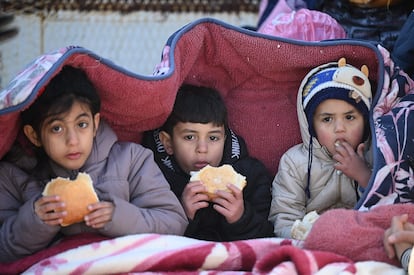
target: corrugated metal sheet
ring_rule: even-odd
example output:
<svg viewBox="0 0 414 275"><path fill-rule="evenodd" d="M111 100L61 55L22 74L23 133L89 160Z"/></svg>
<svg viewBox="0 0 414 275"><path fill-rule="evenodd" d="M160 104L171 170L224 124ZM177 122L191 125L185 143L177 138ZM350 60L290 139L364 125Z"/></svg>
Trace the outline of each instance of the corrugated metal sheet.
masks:
<svg viewBox="0 0 414 275"><path fill-rule="evenodd" d="M217 13L183 12L179 13L165 12L136 11L127 13L104 11L80 11L60 10L54 11L31 13L15 13L15 19L13 25L18 27L19 31L17 36L0 43L0 79L0 87L4 87L25 65L41 54L69 45L83 46L125 68L140 74L152 74L153 68L160 60L162 49L169 36L183 26L194 20L204 17L212 17L237 26L255 26L259 17L256 12L227 12ZM31 1L35 2L53 2L57 1ZM24 1L8 1L12 2L26 2ZM105 2L121 2L121 1L109 1ZM149 3L153 1L140 1ZM69 0L65 2L77 2ZM87 3L92 1L83 1Z"/></svg>
<svg viewBox="0 0 414 275"><path fill-rule="evenodd" d="M81 11L119 11L123 12L146 11L179 12L201 12L205 13L216 12L250 12L257 13L260 0L53 0L1 0L0 3L4 10L22 11L26 12L47 11L60 11L64 10Z"/></svg>

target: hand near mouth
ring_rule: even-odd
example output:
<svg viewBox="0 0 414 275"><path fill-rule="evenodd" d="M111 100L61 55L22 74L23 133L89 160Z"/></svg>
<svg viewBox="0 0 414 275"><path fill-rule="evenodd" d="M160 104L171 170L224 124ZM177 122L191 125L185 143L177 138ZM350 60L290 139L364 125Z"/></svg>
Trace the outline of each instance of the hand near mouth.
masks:
<svg viewBox="0 0 414 275"><path fill-rule="evenodd" d="M351 178L358 182L359 185L365 188L368 184L369 179L371 175L371 171L366 162L364 156L364 151L365 145L362 143L358 145L356 153L350 144L345 141L336 141L335 146L336 152L333 154L333 159L338 162L333 165L339 171L340 171L350 178Z"/></svg>

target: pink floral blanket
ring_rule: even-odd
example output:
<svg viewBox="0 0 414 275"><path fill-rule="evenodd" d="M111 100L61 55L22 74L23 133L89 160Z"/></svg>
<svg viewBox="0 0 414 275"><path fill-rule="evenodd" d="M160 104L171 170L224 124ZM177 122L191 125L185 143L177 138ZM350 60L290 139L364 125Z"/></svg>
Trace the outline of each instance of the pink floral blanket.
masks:
<svg viewBox="0 0 414 275"><path fill-rule="evenodd" d="M71 249L40 261L22 273L39 275L48 274L185 274L315 274L372 274L375 269L375 274L403 274L399 268L384 263L374 262L362 262L356 263L345 257L335 253L305 250L300 247L300 243L276 238L259 239L229 242L214 242L202 241L179 236L167 235L144 234L140 235L134 235L96 242Z"/></svg>

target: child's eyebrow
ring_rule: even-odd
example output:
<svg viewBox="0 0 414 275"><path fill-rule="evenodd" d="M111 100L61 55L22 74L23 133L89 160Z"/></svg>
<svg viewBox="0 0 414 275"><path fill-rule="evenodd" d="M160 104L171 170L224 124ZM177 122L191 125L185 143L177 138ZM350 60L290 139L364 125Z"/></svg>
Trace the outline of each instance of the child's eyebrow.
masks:
<svg viewBox="0 0 414 275"><path fill-rule="evenodd" d="M331 116L334 114L332 113L324 112L317 115L318 116L320 117L325 116Z"/></svg>
<svg viewBox="0 0 414 275"><path fill-rule="evenodd" d="M334 113L324 112L322 113L321 113L317 116L330 116L334 115ZM355 109L351 109L351 110L344 112L343 114L347 115L355 113L356 111Z"/></svg>
<svg viewBox="0 0 414 275"><path fill-rule="evenodd" d="M210 134L221 134L225 132L220 129L218 129L216 130L209 131Z"/></svg>
<svg viewBox="0 0 414 275"><path fill-rule="evenodd" d="M179 132L186 133L195 133L198 131L194 130L185 128L186 129L183 129Z"/></svg>
<svg viewBox="0 0 414 275"><path fill-rule="evenodd" d="M353 109L349 111L344 113L345 114L352 114L356 112L356 111L357 110Z"/></svg>
<svg viewBox="0 0 414 275"><path fill-rule="evenodd" d="M56 121L63 121L65 120L63 115L53 115L46 119L45 120L45 124L48 125L49 125ZM76 120L78 120L84 117L85 117L89 118L90 116L89 114L85 112L78 115L75 119Z"/></svg>
<svg viewBox="0 0 414 275"><path fill-rule="evenodd" d="M92 116L90 114L85 112L86 113L82 113L76 117L76 121L77 120L84 117L90 118Z"/></svg>

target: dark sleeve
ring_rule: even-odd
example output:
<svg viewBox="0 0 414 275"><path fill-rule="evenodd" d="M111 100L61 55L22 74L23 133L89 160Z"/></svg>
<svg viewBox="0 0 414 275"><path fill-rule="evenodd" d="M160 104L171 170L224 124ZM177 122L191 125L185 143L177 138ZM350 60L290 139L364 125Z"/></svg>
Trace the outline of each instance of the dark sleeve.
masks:
<svg viewBox="0 0 414 275"><path fill-rule="evenodd" d="M184 235L188 237L204 240L217 241L228 241L221 228L222 220L226 219L213 208L214 203L210 203L208 207L197 210L195 214L194 219L189 221L189 224L186 230Z"/></svg>
<svg viewBox="0 0 414 275"><path fill-rule="evenodd" d="M195 219L193 220L189 220L189 222L184 234L184 236L190 237L193 238L200 238L200 231L201 231L199 227L199 219Z"/></svg>
<svg viewBox="0 0 414 275"><path fill-rule="evenodd" d="M393 59L398 66L400 66L412 79L414 76L414 11L410 13L410 14L400 31L400 34L395 42L392 54Z"/></svg>
<svg viewBox="0 0 414 275"><path fill-rule="evenodd" d="M247 157L233 164L234 169L238 172L247 177L247 184L243 191L245 211L240 219L235 223L231 224L225 223L223 227L229 240L236 240L257 238L266 237L274 237L273 226L268 220L271 198L271 188L272 178L264 165L256 159L249 157Z"/></svg>

